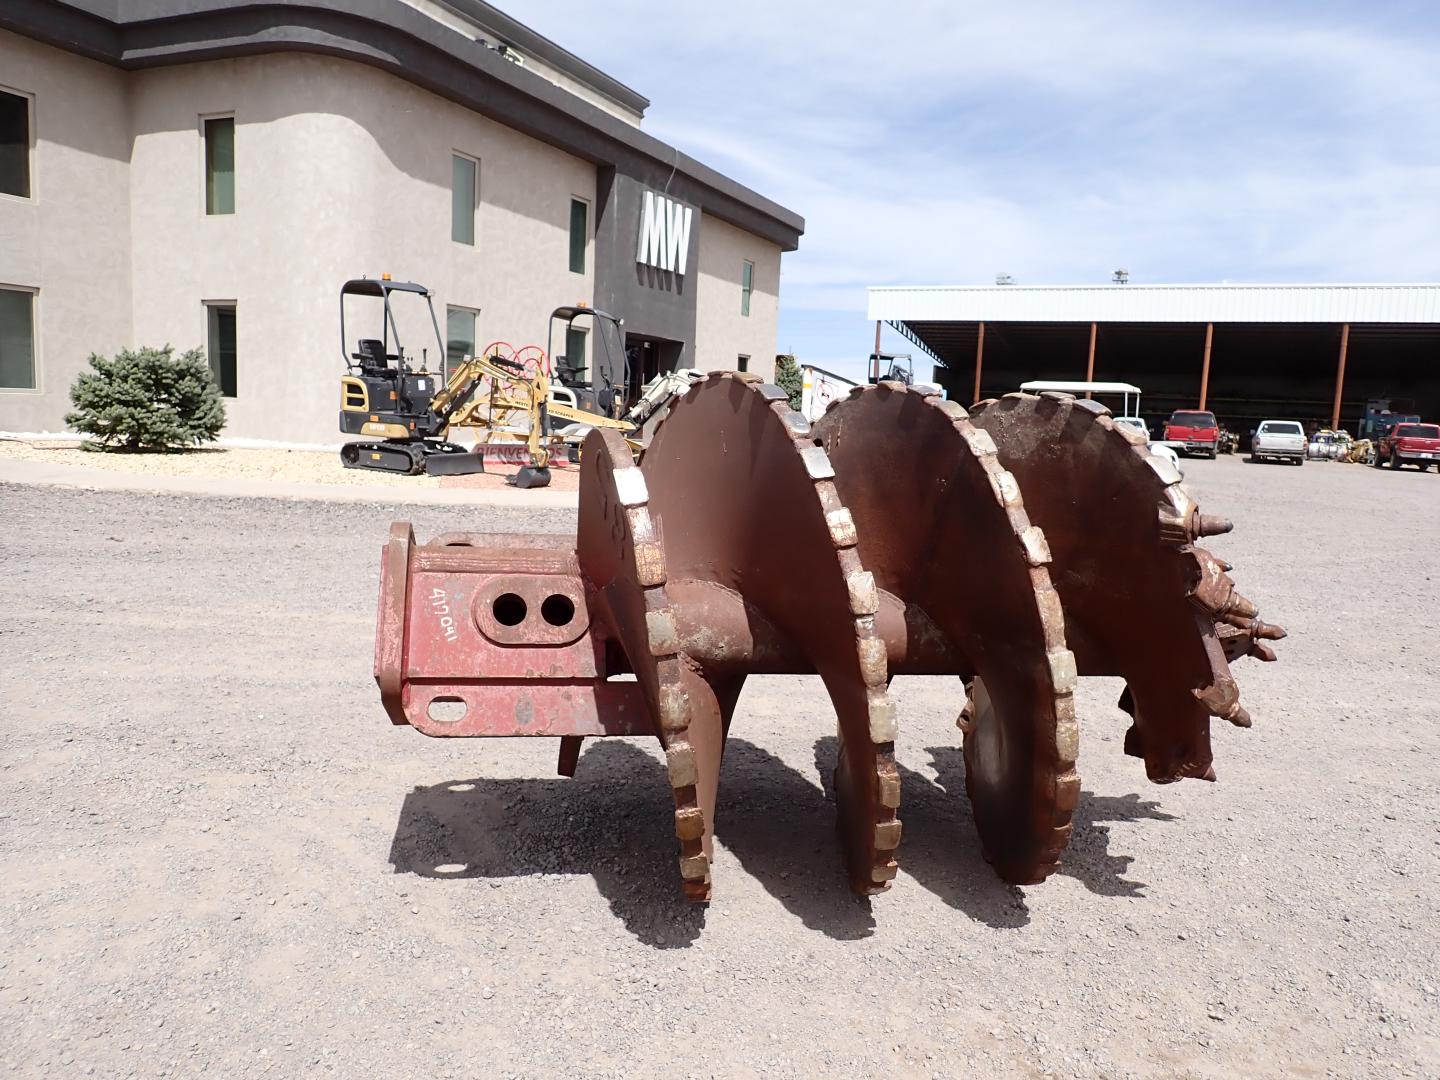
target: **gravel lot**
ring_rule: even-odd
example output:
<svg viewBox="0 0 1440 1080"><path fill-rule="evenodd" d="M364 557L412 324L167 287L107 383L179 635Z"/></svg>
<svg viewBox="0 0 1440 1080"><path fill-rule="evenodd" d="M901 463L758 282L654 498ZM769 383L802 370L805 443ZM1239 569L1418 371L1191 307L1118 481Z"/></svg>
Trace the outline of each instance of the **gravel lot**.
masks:
<svg viewBox="0 0 1440 1080"><path fill-rule="evenodd" d="M506 487L506 477L516 470L500 467L494 472L450 477L397 475L374 470L344 468L336 450L248 448L210 446L163 454L85 451L78 441L33 441L0 437L0 462L8 459L96 469L137 477L185 477L328 485L377 489L381 498L404 498L403 491L459 487L497 490ZM552 471L552 489L570 491L578 489L578 469L557 466Z"/></svg>
<svg viewBox="0 0 1440 1080"><path fill-rule="evenodd" d="M574 781L554 776L554 742L431 740L386 722L370 673L379 547L390 519L411 515L422 538L444 529L571 529L570 513L165 497L0 486L4 574L0 657L0 1064L23 1076L871 1076L1440 1076L1437 946L1440 782L1440 479L1343 465L1251 466L1236 458L1185 463L1205 510L1235 517L1238 531L1210 542L1266 616L1291 628L1277 665L1237 664L1254 729L1216 728L1217 782L1154 787L1120 750L1125 723L1111 679L1081 683L1084 793L1062 873L1034 889L1004 887L981 861L964 797L955 680L898 680L905 784L900 876L890 893L865 901L846 893L824 783L834 758L833 719L817 679L755 678L742 696L722 786L714 904L696 909L679 900L667 783L653 745L624 739L589 743Z"/></svg>

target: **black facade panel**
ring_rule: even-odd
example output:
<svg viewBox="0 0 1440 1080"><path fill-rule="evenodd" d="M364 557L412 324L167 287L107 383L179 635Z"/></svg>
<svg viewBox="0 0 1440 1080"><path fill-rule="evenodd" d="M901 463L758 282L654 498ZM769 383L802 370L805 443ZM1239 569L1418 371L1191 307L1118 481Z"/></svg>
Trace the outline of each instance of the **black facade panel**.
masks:
<svg viewBox="0 0 1440 1080"><path fill-rule="evenodd" d="M664 193L667 176L657 175L639 180L609 168L600 170L597 180L598 211L596 233L595 306L623 318L627 334L680 345L679 351L667 350L675 359L675 368L695 365L696 299L701 221L700 207L683 196L683 185L671 184L668 196L692 208L685 275L643 266L637 259L645 192ZM618 386L623 373L614 369L610 376Z"/></svg>

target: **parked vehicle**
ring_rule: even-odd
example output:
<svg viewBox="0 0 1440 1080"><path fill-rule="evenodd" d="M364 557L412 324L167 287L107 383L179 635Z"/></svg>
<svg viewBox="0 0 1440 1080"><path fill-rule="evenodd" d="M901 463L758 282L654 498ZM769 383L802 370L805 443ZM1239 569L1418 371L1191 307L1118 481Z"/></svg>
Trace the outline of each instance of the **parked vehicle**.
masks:
<svg viewBox="0 0 1440 1080"><path fill-rule="evenodd" d="M857 382L812 365L800 365L802 376L802 396L801 413L812 422L822 417L830 404L845 397Z"/></svg>
<svg viewBox="0 0 1440 1080"><path fill-rule="evenodd" d="M1400 423L1391 427L1380 439L1376 448L1375 467L1383 467L1387 462L1390 468L1397 469L1406 464L1416 465L1423 471L1428 471L1432 464L1440 466L1440 425L1428 423Z"/></svg>
<svg viewBox="0 0 1440 1080"><path fill-rule="evenodd" d="M1252 438L1250 460L1254 462L1269 460L1289 461L1302 466L1306 459L1308 443L1302 426L1298 421L1284 420L1266 420L1261 422Z"/></svg>
<svg viewBox="0 0 1440 1080"><path fill-rule="evenodd" d="M1164 441L1174 444L1186 453L1202 454L1214 458L1217 454L1219 439L1219 427L1213 412L1199 410L1178 410L1172 413L1164 428Z"/></svg>
<svg viewBox="0 0 1440 1080"><path fill-rule="evenodd" d="M1115 423L1132 429L1144 435L1147 441L1150 441L1151 435L1147 422L1141 417L1137 416L1122 416L1113 418Z"/></svg>
<svg viewBox="0 0 1440 1080"><path fill-rule="evenodd" d="M1352 439L1348 432L1322 429L1311 434L1307 449L1307 457L1311 459L1332 460L1348 460L1352 444Z"/></svg>
<svg viewBox="0 0 1440 1080"><path fill-rule="evenodd" d="M1038 394L1048 392L1068 393L1077 396L1082 395L1101 400L1115 412L1113 403L1118 399L1120 407L1117 417L1139 417L1141 389L1130 383L1100 381L1033 380L1021 384L1020 389L1025 392Z"/></svg>
<svg viewBox="0 0 1440 1080"><path fill-rule="evenodd" d="M1420 423L1422 419L1420 415L1391 409L1392 399L1371 399L1367 404L1358 433L1360 438L1377 441L1391 428L1400 423Z"/></svg>
<svg viewBox="0 0 1440 1080"><path fill-rule="evenodd" d="M1173 465L1183 479L1184 471L1178 455L1174 449L1162 442L1152 440L1149 444L1149 450L1153 454L1166 459Z"/></svg>
<svg viewBox="0 0 1440 1080"><path fill-rule="evenodd" d="M1151 452L1169 461L1183 477L1184 473L1179 461L1179 457L1174 448L1160 441L1153 440L1147 422L1140 416L1116 416L1112 418L1116 425L1125 427L1140 433L1146 438Z"/></svg>
<svg viewBox="0 0 1440 1080"><path fill-rule="evenodd" d="M1217 453L1222 454L1232 454L1239 451L1240 443L1240 436L1222 425L1219 431L1217 442Z"/></svg>

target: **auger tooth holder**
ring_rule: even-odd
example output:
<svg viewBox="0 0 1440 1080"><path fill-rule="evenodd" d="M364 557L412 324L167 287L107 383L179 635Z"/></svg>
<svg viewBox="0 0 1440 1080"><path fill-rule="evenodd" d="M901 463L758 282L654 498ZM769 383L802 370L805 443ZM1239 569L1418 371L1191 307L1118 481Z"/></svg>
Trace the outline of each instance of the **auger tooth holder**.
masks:
<svg viewBox="0 0 1440 1080"><path fill-rule="evenodd" d="M972 410L892 382L856 389L813 426L789 408L784 391L745 374L712 373L675 404L638 464L614 431L594 429L583 446L577 535L447 534L420 546L407 523L393 525L383 556L375 673L389 718L435 736L559 736L559 772L572 776L585 737L647 734L661 741L671 786L683 892L694 901L709 899L719 768L736 702L747 674L819 674L835 708L841 742L834 786L847 877L855 893L882 892L895 876L901 832L896 713L886 688L897 674L955 675L969 797L986 857L1007 882L1039 883L1058 865L1080 789L1074 691L1078 675L1121 675L1128 685L1120 704L1134 719L1125 743L1155 782L1213 776L1208 718L1250 725L1227 664L1245 654L1274 659L1267 642L1285 636L1234 589L1225 565L1194 544L1230 524L1200 514L1173 470L1094 403L1059 395L1010 395Z"/></svg>

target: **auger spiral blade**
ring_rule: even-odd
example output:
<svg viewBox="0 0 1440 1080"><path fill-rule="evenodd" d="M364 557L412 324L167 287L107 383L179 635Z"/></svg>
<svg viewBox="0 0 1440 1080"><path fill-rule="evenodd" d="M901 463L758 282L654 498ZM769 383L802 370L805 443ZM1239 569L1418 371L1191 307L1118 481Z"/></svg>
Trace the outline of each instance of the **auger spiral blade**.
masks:
<svg viewBox="0 0 1440 1080"><path fill-rule="evenodd" d="M597 591L596 607L623 649L640 684L664 751L675 807L675 832L681 845L680 868L684 891L689 899L704 900L710 896L710 827L713 817L719 753L724 741L715 697L693 668L680 657L674 617L665 587L667 576L666 560L650 510L647 484L619 433L597 427L587 438L583 453L582 490L577 537L577 554L582 572ZM707 767L714 759L717 770Z"/></svg>
<svg viewBox="0 0 1440 1080"><path fill-rule="evenodd" d="M894 713L887 696L886 647L875 633L876 591L855 548L855 530L835 486L833 469L802 416L790 410L783 391L736 374L713 374L678 401L656 433L640 465L664 561L667 592L690 642L677 642L679 662L696 676L684 691L690 695L689 741L697 777L697 804L703 816L702 852L709 854L720 760L732 705L745 674L764 665L755 652L757 639L794 668L821 675L839 720L840 753L834 782L851 889L864 894L885 889L897 870L893 854L899 840L899 780L893 757ZM582 565L589 495L582 490Z"/></svg>
<svg viewBox="0 0 1440 1080"><path fill-rule="evenodd" d="M931 670L915 648L927 634L942 634L952 653L943 669L971 681L971 698L962 716L967 789L986 858L1008 882L1035 884L1052 872L1067 838L1080 784L1074 769L1078 738L1073 702L1074 660L1066 647L1061 603L1050 583L1045 539L1028 519L1016 481L1001 465L990 437L972 427L961 407L894 383L859 389L830 408L814 428L836 471L836 487L854 519L861 558L881 591L882 610L904 614L884 621L893 673Z"/></svg>
<svg viewBox="0 0 1440 1080"><path fill-rule="evenodd" d="M1043 529L1052 555L1051 576L1064 607L1067 635L1080 675L1120 675L1128 682L1121 704L1135 720L1126 738L1126 752L1144 759L1149 779L1162 783L1189 777L1214 779L1208 722L1212 715L1250 726L1227 661L1249 653L1271 660L1275 654L1262 642L1284 637L1284 630L1258 621L1256 606L1236 592L1221 562L1195 544L1199 538L1231 531L1229 521L1200 514L1172 465L1150 453L1144 437L1114 423L1104 406L1062 394L1014 394L977 404L970 412L974 426L988 434L1021 488L1030 518Z"/></svg>

